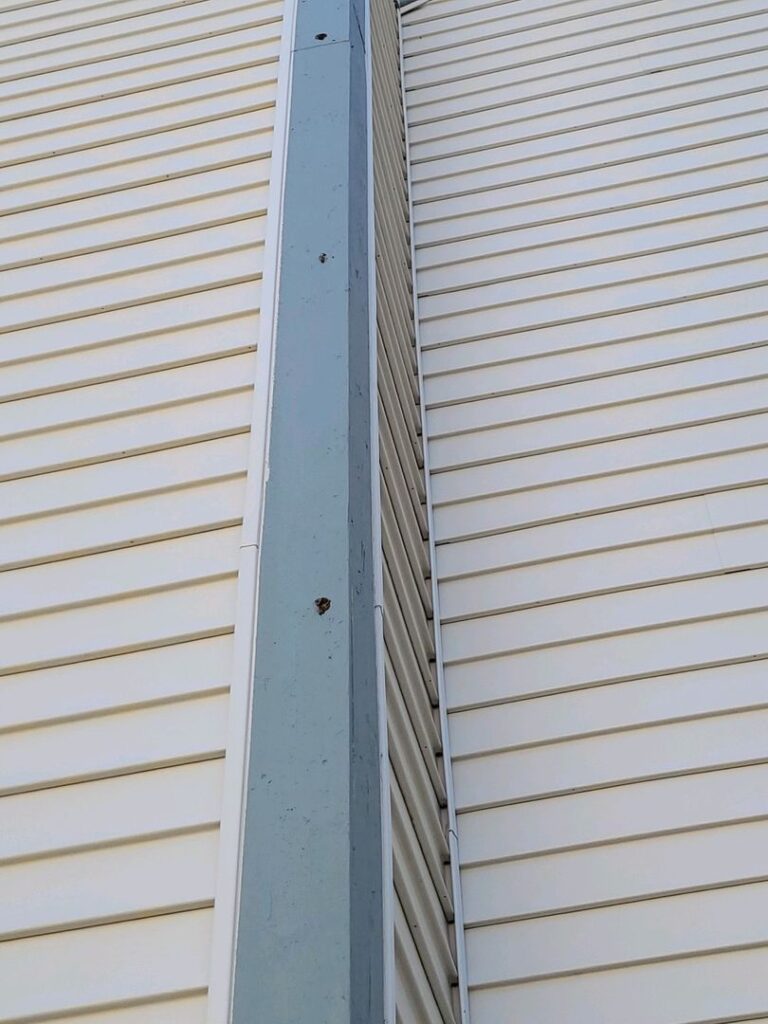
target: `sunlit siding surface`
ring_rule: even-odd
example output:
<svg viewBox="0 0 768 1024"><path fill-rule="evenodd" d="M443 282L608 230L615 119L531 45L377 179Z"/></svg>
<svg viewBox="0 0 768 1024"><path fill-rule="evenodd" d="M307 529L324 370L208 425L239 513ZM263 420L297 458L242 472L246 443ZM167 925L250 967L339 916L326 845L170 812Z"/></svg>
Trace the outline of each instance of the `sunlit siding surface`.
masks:
<svg viewBox="0 0 768 1024"><path fill-rule="evenodd" d="M402 1024L450 1024L454 1021L455 960L448 928L454 914L448 866L449 852L445 817L446 791L440 755L442 750L434 660L431 584L418 370L415 346L398 18L393 0L372 0L373 102L377 332L383 563L385 663L391 784L392 850L395 896L396 1019Z"/></svg>
<svg viewBox="0 0 768 1024"><path fill-rule="evenodd" d="M456 794L472 1024L671 1024L765 1018L768 1013L768 687L768 441L766 407L768 365L766 63L768 12L752 0L505 2L433 0L405 17L405 60L418 282L441 619Z"/></svg>
<svg viewBox="0 0 768 1024"><path fill-rule="evenodd" d="M246 480L251 448L260 300L282 3L205 0L65 0L5 3L0 6L0 172L2 240L0 244L0 716L0 904L0 1021L86 1020L91 1024L201 1024L206 1020L224 771Z"/></svg>

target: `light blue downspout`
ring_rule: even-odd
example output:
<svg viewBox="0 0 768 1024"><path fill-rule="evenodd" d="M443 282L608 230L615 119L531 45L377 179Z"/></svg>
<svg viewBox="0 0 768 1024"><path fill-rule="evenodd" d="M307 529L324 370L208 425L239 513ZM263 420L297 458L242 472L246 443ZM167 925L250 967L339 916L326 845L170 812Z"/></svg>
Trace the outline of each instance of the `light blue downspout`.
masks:
<svg viewBox="0 0 768 1024"><path fill-rule="evenodd" d="M374 590L371 455L371 370L369 321L367 84L364 46L367 0L298 0L290 103L269 458L261 549L253 705L233 1005L233 1024L382 1024L383 1012L382 859Z"/></svg>

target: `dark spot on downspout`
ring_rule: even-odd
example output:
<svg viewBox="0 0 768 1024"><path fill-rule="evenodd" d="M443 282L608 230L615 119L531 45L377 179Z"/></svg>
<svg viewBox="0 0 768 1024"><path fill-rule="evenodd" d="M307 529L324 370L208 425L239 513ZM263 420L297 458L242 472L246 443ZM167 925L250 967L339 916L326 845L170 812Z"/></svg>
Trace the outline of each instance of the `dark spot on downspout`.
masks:
<svg viewBox="0 0 768 1024"><path fill-rule="evenodd" d="M317 610L318 614L323 615L331 608L331 600L326 597L318 597L314 603Z"/></svg>

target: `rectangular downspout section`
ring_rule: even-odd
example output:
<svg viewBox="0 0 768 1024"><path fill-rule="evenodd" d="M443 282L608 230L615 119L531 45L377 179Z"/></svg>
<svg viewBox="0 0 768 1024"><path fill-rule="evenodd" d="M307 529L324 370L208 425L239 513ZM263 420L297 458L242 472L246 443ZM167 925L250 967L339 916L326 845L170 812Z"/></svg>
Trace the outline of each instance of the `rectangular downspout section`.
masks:
<svg viewBox="0 0 768 1024"><path fill-rule="evenodd" d="M380 1022L383 1018L382 864L371 466L371 376L368 277L368 164L365 35L367 0L342 0L332 5L299 5L294 46L270 442L259 586L249 769L233 1009L234 1024L299 1024Z"/></svg>

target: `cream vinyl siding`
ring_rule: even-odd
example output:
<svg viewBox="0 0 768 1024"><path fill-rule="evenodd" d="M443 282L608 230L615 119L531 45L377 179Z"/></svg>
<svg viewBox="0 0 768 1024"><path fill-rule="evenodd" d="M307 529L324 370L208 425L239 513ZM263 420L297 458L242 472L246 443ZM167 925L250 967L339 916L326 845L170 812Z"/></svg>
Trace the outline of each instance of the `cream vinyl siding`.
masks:
<svg viewBox="0 0 768 1024"><path fill-rule="evenodd" d="M448 864L449 856L445 809L447 797L442 765L442 742L434 661L431 580L418 368L414 333L410 235L400 61L398 15L392 0L372 0L373 130L376 268L377 272L377 358L384 613L384 671L387 699L394 895L396 1019L399 1024L453 1024L456 966L449 926L454 913Z"/></svg>
<svg viewBox="0 0 768 1024"><path fill-rule="evenodd" d="M59 1L0 5L0 187L2 191L0 394L0 899L0 1021L86 1021L91 1024L205 1024L215 931L230 927L215 917L226 752L232 736L229 697L241 610L253 578L238 581L249 462L260 470L249 432L261 414L254 404L260 305L282 2Z"/></svg>
<svg viewBox="0 0 768 1024"><path fill-rule="evenodd" d="M434 0L404 16L405 63L420 323L444 656L458 822L472 1023L674 1024L765 1019L768 1008L768 690L768 504L766 218L767 11L749 0L504 2Z"/></svg>

